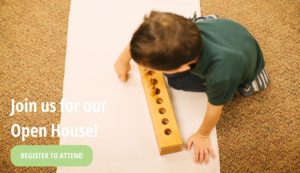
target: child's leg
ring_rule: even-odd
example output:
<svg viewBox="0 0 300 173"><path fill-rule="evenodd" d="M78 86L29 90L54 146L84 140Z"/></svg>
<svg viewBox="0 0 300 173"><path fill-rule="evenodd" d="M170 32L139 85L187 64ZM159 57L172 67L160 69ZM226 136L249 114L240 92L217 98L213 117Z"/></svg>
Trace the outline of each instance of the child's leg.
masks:
<svg viewBox="0 0 300 173"><path fill-rule="evenodd" d="M195 22L197 22L207 20L218 19L219 17L217 15L213 14L210 15L197 17L197 15L195 12L192 18L190 18L190 19Z"/></svg>
<svg viewBox="0 0 300 173"><path fill-rule="evenodd" d="M165 74L166 78L167 76L169 86L175 89L187 91L198 92L204 92L205 90L205 86L203 85L204 81L204 80L192 74L188 71L185 72L184 72L173 74Z"/></svg>
<svg viewBox="0 0 300 173"><path fill-rule="evenodd" d="M264 67L253 82L249 85L247 85L238 89L239 93L243 96L248 97L252 95L256 92L258 92L266 89L270 81L267 73Z"/></svg>

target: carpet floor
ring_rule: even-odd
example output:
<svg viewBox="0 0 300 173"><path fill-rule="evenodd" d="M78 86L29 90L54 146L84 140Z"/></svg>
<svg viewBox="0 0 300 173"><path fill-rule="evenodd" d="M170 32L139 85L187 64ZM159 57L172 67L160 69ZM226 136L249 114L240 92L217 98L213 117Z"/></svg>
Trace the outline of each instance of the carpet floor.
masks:
<svg viewBox="0 0 300 173"><path fill-rule="evenodd" d="M259 41L265 55L266 65L271 81L270 87L266 90L249 98L243 98L238 96L230 103L226 106L219 123L217 127L218 140L220 152L221 172L226 173L244 172L251 173L293 173L300 172L300 79L300 54L299 50L300 46L300 1L282 0L278 1L256 0L249 1L243 0L227 0L223 1L213 0L201 0L201 5L202 15L217 14L221 17L235 20L247 27Z"/></svg>
<svg viewBox="0 0 300 173"><path fill-rule="evenodd" d="M0 88L0 113L1 117L0 134L0 173L22 173L55 172L56 168L34 168L14 167L10 161L10 150L14 145L23 144L58 144L60 139L51 137L43 138L28 138L24 143L18 138L11 137L10 130L11 126L16 123L22 126L35 126L40 127L45 126L49 128L52 123L59 123L60 119L60 112L52 113L18 113L11 117L8 116L11 109L11 98L22 102L26 98L30 101L34 101L38 103L43 101L58 102L62 99L62 94L66 48L67 27L70 2L61 0L17 1L19 0L0 0L0 79L1 83Z"/></svg>
<svg viewBox="0 0 300 173"><path fill-rule="evenodd" d="M222 173L243 172L267 172L274 173L299 172L300 162L300 87L299 26L300 2L284 0L277 1L257 0L250 1L242 0L228 0L224 1L210 0L201 0L202 11L204 15L214 13L221 17L233 19L243 24L250 30L260 43L266 59L266 66L272 82L267 90L249 98L236 97L232 102L228 104L217 127ZM0 0L0 94L1 114L0 137L0 173L23 172L27 173L38 172L55 172L56 168L23 168L13 166L10 161L10 149L15 145L24 143L18 138L12 138L10 132L12 124L17 123L23 126L45 126L49 127L51 123L59 123L60 117L60 112L52 113L19 113L12 117L8 117L12 98L20 101L26 99L37 102L48 101L59 102L62 97L68 14L70 5L70 0L34 1ZM25 144L59 144L59 138L28 138Z"/></svg>

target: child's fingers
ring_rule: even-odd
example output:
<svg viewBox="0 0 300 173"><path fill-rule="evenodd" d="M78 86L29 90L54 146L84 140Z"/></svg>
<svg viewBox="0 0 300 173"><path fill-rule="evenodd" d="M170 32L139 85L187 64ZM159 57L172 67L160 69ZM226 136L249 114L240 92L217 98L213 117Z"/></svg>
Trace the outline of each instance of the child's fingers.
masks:
<svg viewBox="0 0 300 173"><path fill-rule="evenodd" d="M199 155L200 153L198 149L196 148L194 148L194 162L197 163L199 162Z"/></svg>
<svg viewBox="0 0 300 173"><path fill-rule="evenodd" d="M121 75L120 78L122 81L126 81L127 79L127 74L123 74L125 75Z"/></svg>
<svg viewBox="0 0 300 173"><path fill-rule="evenodd" d="M117 76L120 80L122 77L122 75L118 72L116 71Z"/></svg>
<svg viewBox="0 0 300 173"><path fill-rule="evenodd" d="M186 145L186 149L189 151L190 151L193 144L193 141L191 140L190 139Z"/></svg>
<svg viewBox="0 0 300 173"><path fill-rule="evenodd" d="M209 160L209 156L210 154L208 149L205 149L204 152L204 157L203 162L204 160L205 164L208 164Z"/></svg>
<svg viewBox="0 0 300 173"><path fill-rule="evenodd" d="M199 152L200 156L199 159L200 157L199 162L201 165L204 160L204 152L202 147L200 150L200 154Z"/></svg>

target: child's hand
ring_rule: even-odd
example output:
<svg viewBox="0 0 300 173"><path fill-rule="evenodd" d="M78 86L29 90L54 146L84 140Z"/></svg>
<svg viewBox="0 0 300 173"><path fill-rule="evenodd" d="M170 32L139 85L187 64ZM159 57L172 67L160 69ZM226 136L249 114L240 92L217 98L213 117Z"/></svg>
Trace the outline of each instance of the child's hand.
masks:
<svg viewBox="0 0 300 173"><path fill-rule="evenodd" d="M194 159L195 163L200 163L201 165L204 161L207 164L209 162L209 158L211 157L215 160L216 156L211 146L210 137L208 136L203 136L198 133L194 133L189 139L187 143L187 150L189 150L190 151L192 146L194 146Z"/></svg>
<svg viewBox="0 0 300 173"><path fill-rule="evenodd" d="M131 67L129 62L124 61L120 58L115 62L114 67L119 79L123 81L126 81L128 78L128 72L130 71Z"/></svg>

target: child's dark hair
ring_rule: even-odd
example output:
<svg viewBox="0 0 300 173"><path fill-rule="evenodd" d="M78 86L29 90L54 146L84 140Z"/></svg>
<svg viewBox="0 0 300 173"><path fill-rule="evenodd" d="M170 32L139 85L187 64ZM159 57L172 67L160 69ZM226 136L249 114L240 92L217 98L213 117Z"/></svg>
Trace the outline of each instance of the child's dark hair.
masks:
<svg viewBox="0 0 300 173"><path fill-rule="evenodd" d="M177 69L182 65L187 63L195 59L199 55L202 44L202 42L199 30L194 22L181 16L175 14L152 11L149 16L144 18L144 22L140 25L133 35L130 44L130 49L131 55L134 61L142 65L153 69L165 71Z"/></svg>

